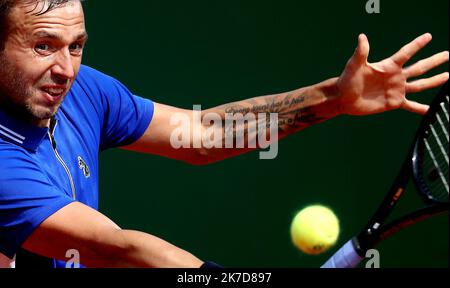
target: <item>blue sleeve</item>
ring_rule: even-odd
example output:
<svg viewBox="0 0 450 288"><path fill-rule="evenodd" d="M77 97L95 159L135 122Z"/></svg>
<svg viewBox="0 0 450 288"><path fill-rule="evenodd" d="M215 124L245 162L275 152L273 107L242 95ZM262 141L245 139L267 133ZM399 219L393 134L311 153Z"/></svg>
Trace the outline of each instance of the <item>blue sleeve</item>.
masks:
<svg viewBox="0 0 450 288"><path fill-rule="evenodd" d="M0 161L0 252L11 258L14 256L23 243L40 224L56 212L74 201L63 192L56 189L42 172L39 166L33 162L25 152L13 149L15 151L2 151Z"/></svg>
<svg viewBox="0 0 450 288"><path fill-rule="evenodd" d="M111 148L129 145L138 140L146 131L153 117L154 107L154 103L150 100L134 95L119 81L94 69L83 65L79 74L80 82L89 87L88 90L92 93L99 95L100 99L94 101L100 104L100 114L102 126L101 129L100 149L104 150Z"/></svg>
<svg viewBox="0 0 450 288"><path fill-rule="evenodd" d="M140 139L147 129L153 116L154 107L151 101L131 94L121 83L114 81L114 87L115 93L108 93L108 97L104 98L104 107L105 115L102 132L101 143L101 150L117 147L129 145Z"/></svg>

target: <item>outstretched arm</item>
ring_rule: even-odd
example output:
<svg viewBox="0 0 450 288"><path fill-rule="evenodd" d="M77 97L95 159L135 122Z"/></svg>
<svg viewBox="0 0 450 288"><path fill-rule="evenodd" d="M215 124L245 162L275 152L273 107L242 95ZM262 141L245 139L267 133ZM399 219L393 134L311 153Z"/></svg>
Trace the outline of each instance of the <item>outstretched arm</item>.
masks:
<svg viewBox="0 0 450 288"><path fill-rule="evenodd" d="M420 114L425 114L429 107L407 99L406 94L419 92L442 85L448 80L449 74L445 73L429 78L407 82L411 78L420 76L449 60L449 51L439 53L405 68L405 64L420 50L432 40L431 34L424 34L402 48L392 56L376 63L368 63L370 46L367 37L362 34L358 40L358 46L354 54L350 59L340 77L330 79L317 84L286 93L254 98L224 105L203 111L199 120L192 111L156 104L154 118L147 131L141 139L126 149L160 155L195 164L206 164L241 154L254 149L249 147L233 149L223 149L224 145L210 145L218 148L205 147L204 135L223 135L215 140L223 142L230 134L234 137L244 134L247 144L259 136L251 128L268 121L269 117L261 117L276 112L279 118L276 126L280 139L286 136L340 115L369 115L396 109L403 109ZM191 127L195 127L196 121L200 121L201 133L195 133L194 128L189 131L190 142L187 149L174 149L173 134L175 127L170 124L175 115L184 115L189 121ZM249 116L244 125L236 125L227 128L224 124L226 116L233 117L238 115ZM219 116L223 124L217 126L217 122L205 121L205 117L213 114ZM194 145L201 142L202 146Z"/></svg>
<svg viewBox="0 0 450 288"><path fill-rule="evenodd" d="M27 250L45 257L67 261L66 252L75 248L79 253L81 264L90 268L198 268L204 263L191 254L157 237L141 232L121 229L104 215L78 202L74 202L51 216L40 225L25 242L22 247Z"/></svg>

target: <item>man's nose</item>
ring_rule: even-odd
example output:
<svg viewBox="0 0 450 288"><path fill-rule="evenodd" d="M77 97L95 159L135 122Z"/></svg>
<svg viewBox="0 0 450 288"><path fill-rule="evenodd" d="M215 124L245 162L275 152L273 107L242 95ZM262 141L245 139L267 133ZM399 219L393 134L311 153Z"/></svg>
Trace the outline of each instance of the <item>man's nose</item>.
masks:
<svg viewBox="0 0 450 288"><path fill-rule="evenodd" d="M59 52L55 57L56 57L55 62L52 68L52 75L57 77L63 80L73 79L75 76L75 71L71 54L68 50L65 49L60 51Z"/></svg>

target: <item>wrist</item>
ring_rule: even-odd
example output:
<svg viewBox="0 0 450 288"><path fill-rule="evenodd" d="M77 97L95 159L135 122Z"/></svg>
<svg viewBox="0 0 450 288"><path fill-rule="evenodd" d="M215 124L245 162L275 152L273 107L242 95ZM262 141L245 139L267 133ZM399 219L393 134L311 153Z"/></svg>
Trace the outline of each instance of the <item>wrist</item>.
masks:
<svg viewBox="0 0 450 288"><path fill-rule="evenodd" d="M330 119L338 116L344 114L342 107L340 91L338 87L338 82L339 78L335 77L337 78L332 78L322 82L313 86L313 89L316 89L318 94L322 95L323 100L320 104L315 107L317 114L322 116L323 118Z"/></svg>

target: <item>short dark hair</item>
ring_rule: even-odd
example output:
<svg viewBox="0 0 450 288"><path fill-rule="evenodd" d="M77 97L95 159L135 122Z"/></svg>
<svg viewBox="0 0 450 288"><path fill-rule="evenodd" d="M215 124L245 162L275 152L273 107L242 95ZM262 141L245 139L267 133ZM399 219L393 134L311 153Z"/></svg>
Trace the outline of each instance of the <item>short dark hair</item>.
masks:
<svg viewBox="0 0 450 288"><path fill-rule="evenodd" d="M5 46L5 42L7 38L7 32L9 28L8 25L8 17L10 12L12 8L20 3L31 4L35 3L37 5L28 13L33 13L33 15L42 15L50 11L63 5L68 2L72 1L74 0L0 0L0 52L4 50ZM44 5L38 9L39 2L45 2L46 5Z"/></svg>

